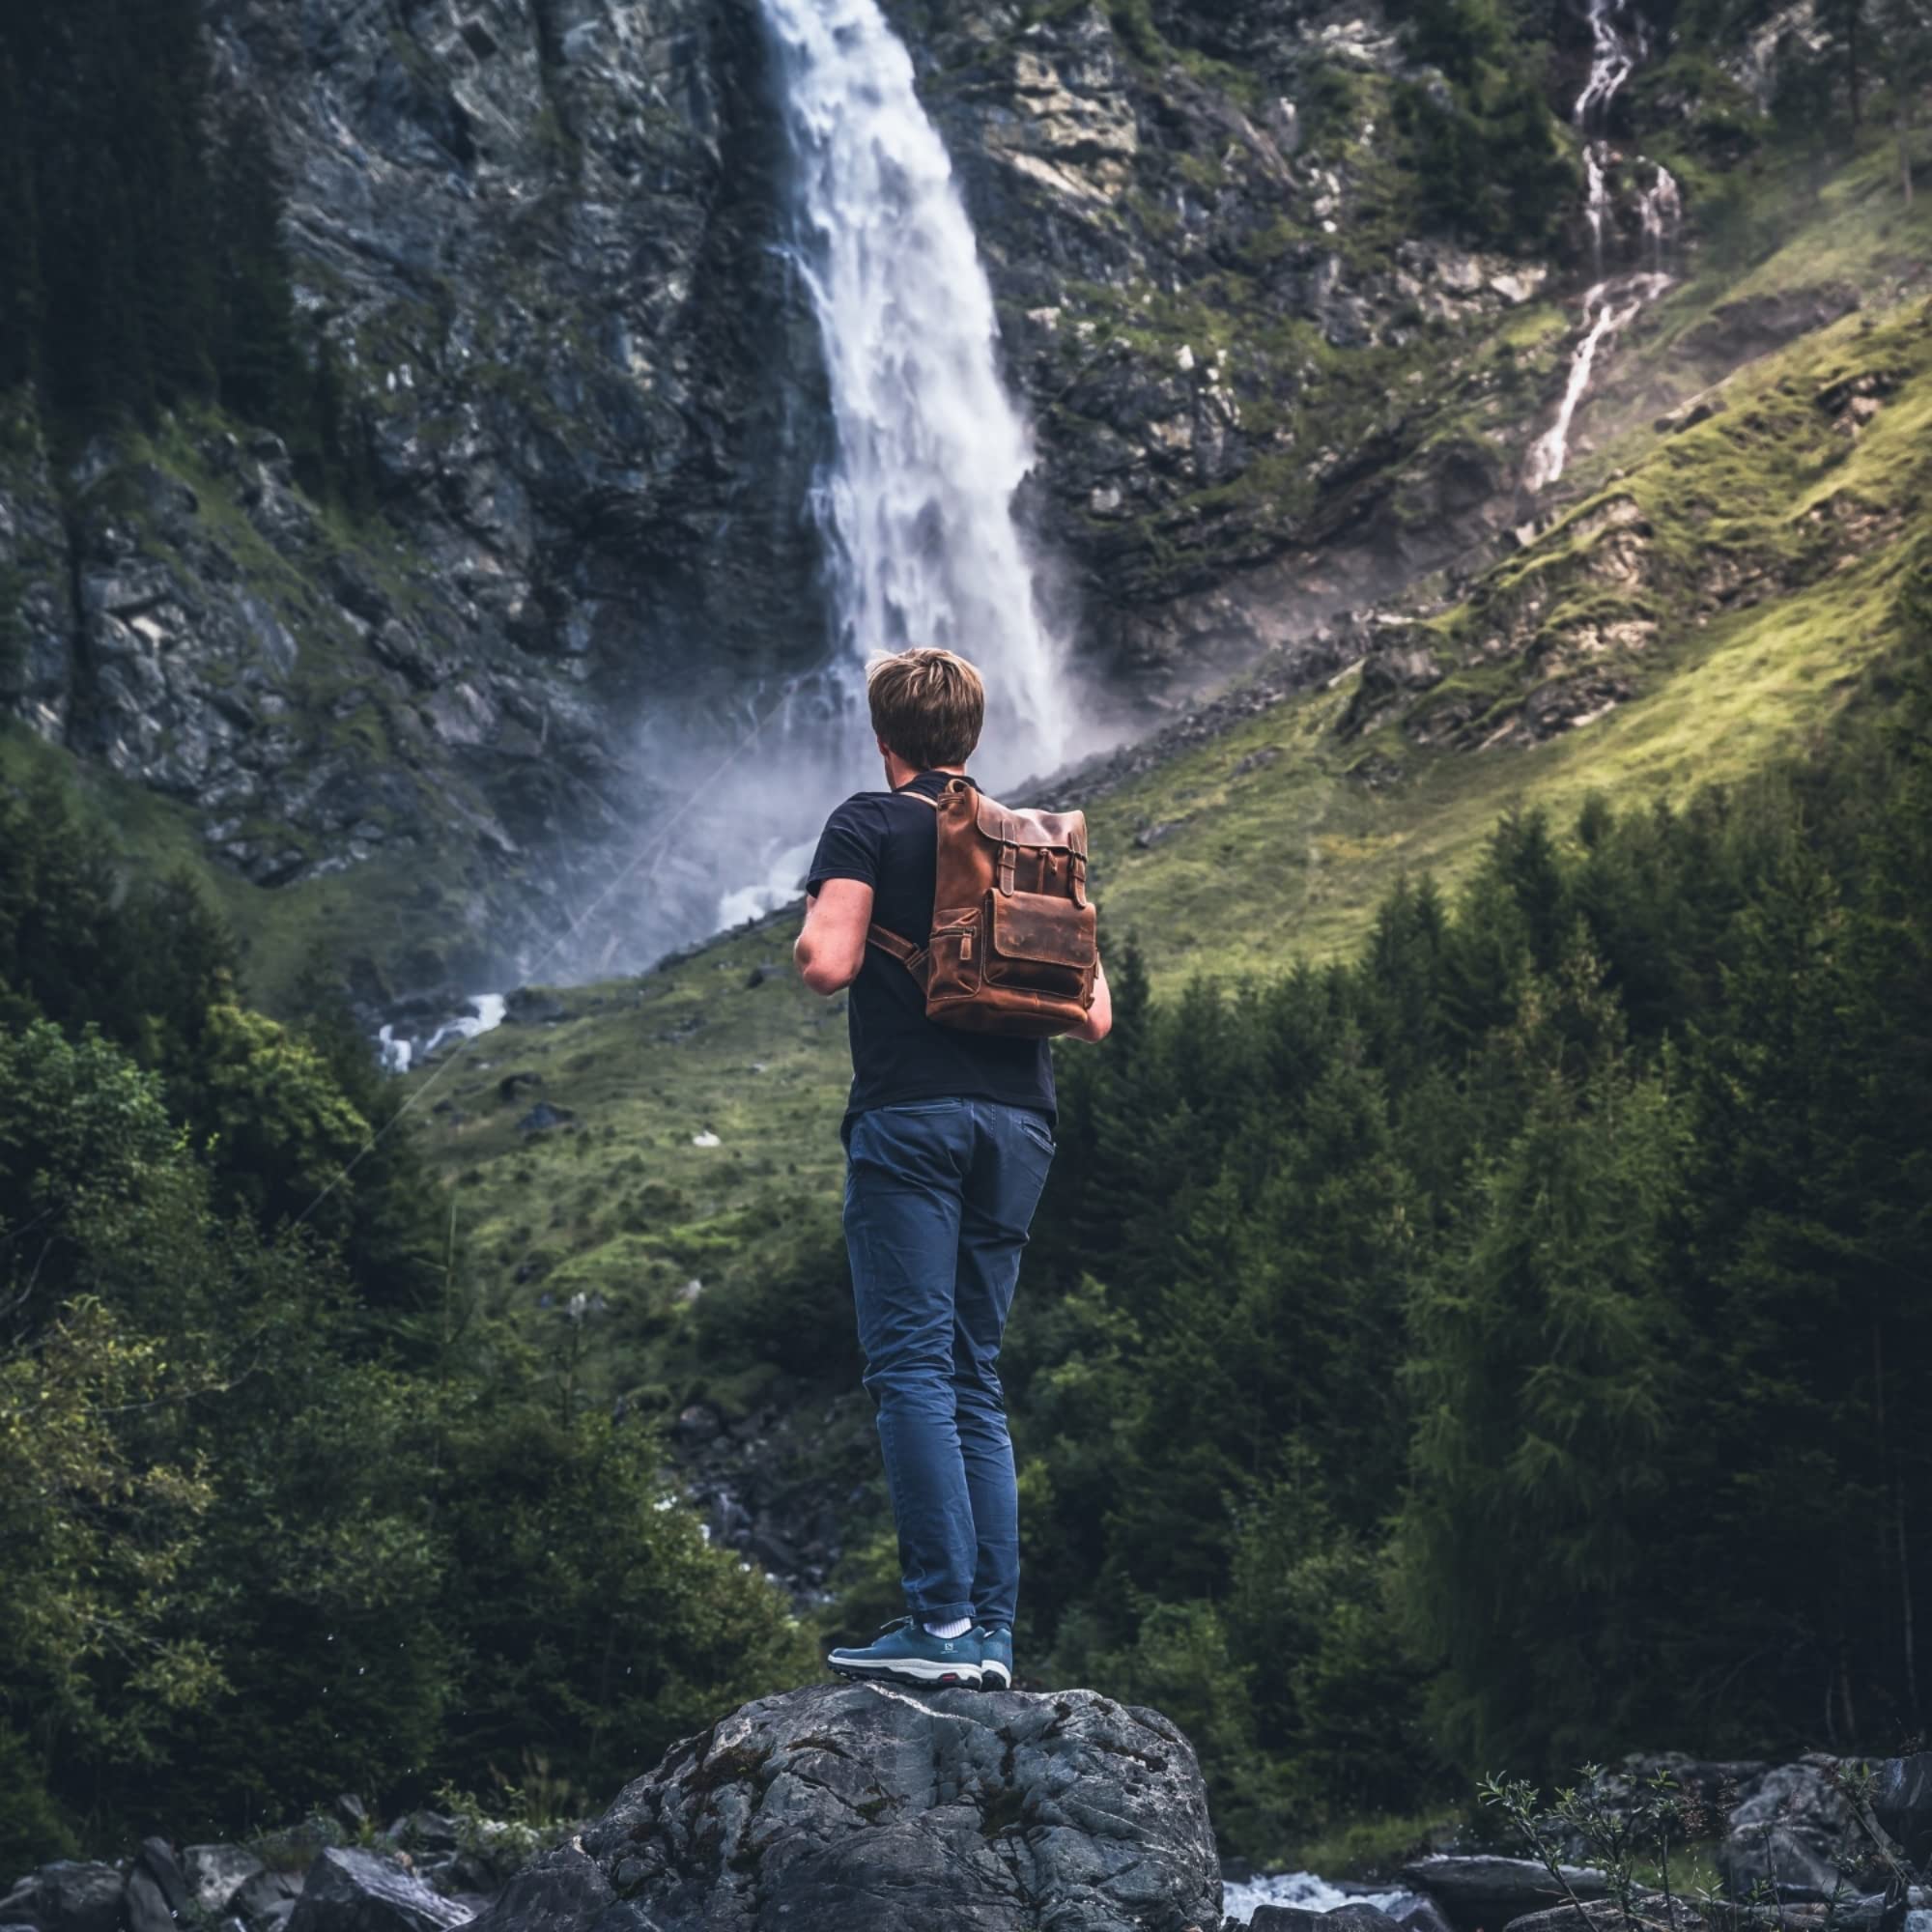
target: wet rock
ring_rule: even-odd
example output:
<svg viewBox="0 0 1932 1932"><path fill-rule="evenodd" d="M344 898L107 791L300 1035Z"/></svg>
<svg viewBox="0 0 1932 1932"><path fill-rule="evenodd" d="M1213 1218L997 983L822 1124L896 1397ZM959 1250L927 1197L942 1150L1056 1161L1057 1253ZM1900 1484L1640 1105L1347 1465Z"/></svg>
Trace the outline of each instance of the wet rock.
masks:
<svg viewBox="0 0 1932 1932"><path fill-rule="evenodd" d="M1407 1896L1391 1910L1391 1915L1403 1932L1454 1932L1447 1918L1433 1899L1422 1893L1415 1893Z"/></svg>
<svg viewBox="0 0 1932 1932"><path fill-rule="evenodd" d="M330 1846L320 1853L306 1873L300 1898L288 1923L288 1932L444 1932L470 1919L470 1911L445 1898L415 1877L369 1852Z"/></svg>
<svg viewBox="0 0 1932 1932"><path fill-rule="evenodd" d="M608 1932L618 1932L609 1912L616 1896L602 1867L582 1851L568 1845L513 1877L493 1903L473 1922L478 1932L575 1932L575 1928L600 1924ZM637 1932L645 1932L653 1921L646 1916L625 1922Z"/></svg>
<svg viewBox="0 0 1932 1932"><path fill-rule="evenodd" d="M1558 1885L1542 1865L1531 1861L1502 1857L1438 1854L1404 1866L1403 1879L1435 1899L1457 1932L1491 1932L1517 1919L1567 1902ZM1607 1885L1601 1871L1564 1865L1562 1875L1577 1897L1586 1903L1607 1896Z"/></svg>
<svg viewBox="0 0 1932 1932"><path fill-rule="evenodd" d="M479 1923L490 1932L576 1932L605 1918L613 1892L636 1932L750 1932L781 1914L792 1932L1017 1932L1045 1918L1068 1932L1139 1925L1218 1926L1221 1888L1200 1774L1188 1742L1157 1713L1122 1706L1086 1690L1057 1694L945 1692L922 1697L878 1685L811 1688L753 1703L670 1750L656 1771L634 1781L572 1847L541 1859Z"/></svg>
<svg viewBox="0 0 1932 1932"><path fill-rule="evenodd" d="M217 1918L225 1914L242 1887L266 1869L262 1861L244 1848L229 1844L202 1844L185 1847L182 1855L182 1870L190 1893L198 1909L209 1918Z"/></svg>
<svg viewBox="0 0 1932 1932"><path fill-rule="evenodd" d="M127 1883L124 1909L128 1932L174 1932L188 1905L192 1894L168 1840L153 1835L142 1842Z"/></svg>
<svg viewBox="0 0 1932 1932"><path fill-rule="evenodd" d="M21 1879L0 1899L0 1924L31 1926L38 1932L120 1932L125 1873L119 1865L102 1861L55 1861Z"/></svg>
<svg viewBox="0 0 1932 1932"><path fill-rule="evenodd" d="M1254 1932L1399 1932L1399 1923L1392 1916L1372 1904L1353 1902L1323 1911L1266 1902L1257 1907L1249 1922Z"/></svg>
<svg viewBox="0 0 1932 1932"><path fill-rule="evenodd" d="M1749 1796L1728 1813L1725 1835L1715 1851L1716 1861L1733 1896L1746 1897L1762 1882L1785 1901L1827 1900L1865 1861L1851 1807L1828 1775L1829 1760L1785 1765L1768 1772Z"/></svg>
<svg viewBox="0 0 1932 1932"><path fill-rule="evenodd" d="M264 1868L244 1883L230 1900L230 1910L243 1920L252 1932L281 1932L292 1915L302 1891L302 1880L297 1875Z"/></svg>
<svg viewBox="0 0 1932 1932"><path fill-rule="evenodd" d="M1922 1871L1932 1866L1932 1752L1923 1752L1881 1761L1873 1767L1872 1810L1880 1826L1898 1842L1908 1862Z"/></svg>
<svg viewBox="0 0 1932 1932"><path fill-rule="evenodd" d="M577 1119L574 1110L557 1106L546 1101L539 1101L516 1122L517 1131L526 1134L532 1134L573 1128Z"/></svg>
<svg viewBox="0 0 1932 1932"><path fill-rule="evenodd" d="M1622 1907L1613 1898L1583 1899L1580 1911L1568 1902L1511 1920L1505 1932L1623 1932L1627 1922ZM1665 1932L1665 1928L1674 1928L1674 1932L1704 1932L1706 1918L1680 1897L1667 1904L1662 1893L1641 1893L1632 1901L1647 1932Z"/></svg>

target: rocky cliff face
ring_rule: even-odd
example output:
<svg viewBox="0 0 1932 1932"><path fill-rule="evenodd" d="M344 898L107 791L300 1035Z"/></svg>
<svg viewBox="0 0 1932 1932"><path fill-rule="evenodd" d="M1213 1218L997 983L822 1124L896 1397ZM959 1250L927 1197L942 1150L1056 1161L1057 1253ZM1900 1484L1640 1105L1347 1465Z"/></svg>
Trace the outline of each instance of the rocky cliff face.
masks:
<svg viewBox="0 0 1932 1932"><path fill-rule="evenodd" d="M1014 375L1034 403L1042 458L1036 514L1050 554L1068 561L1085 636L1109 667L1148 685L1193 681L1458 557L1508 521L1520 453L1533 426L1472 354L1488 332L1545 289L1550 267L1408 233L1392 154L1392 95L1398 80L1443 88L1442 76L1412 63L1378 7L1172 10L1172 43L1125 10L1092 5L1026 22L1000 5L900 10L927 64L927 91L953 151L1001 297Z"/></svg>
<svg viewBox="0 0 1932 1932"><path fill-rule="evenodd" d="M381 513L355 524L322 515L296 491L280 443L215 421L178 422L153 443L99 442L59 480L28 438L0 477L0 558L27 586L13 707L41 734L195 808L213 856L270 887L384 856L462 866L480 892L478 946L512 887L537 927L557 875L530 860L567 840L583 849L650 811L655 773L640 761L639 725L669 703L697 714L741 703L759 679L810 667L826 648L808 492L825 443L816 347L781 255L781 172L756 8L699 0L611 7L557 0L286 7L222 0L208 14L222 90L265 105L289 177L289 231L300 307L336 345L367 425Z"/></svg>
<svg viewBox="0 0 1932 1932"><path fill-rule="evenodd" d="M831 648L820 533L810 500L832 439L819 341L784 247L791 216L772 48L756 0L211 0L208 17L220 89L265 106L289 181L289 235L302 313L337 349L368 440L379 503L354 519L307 500L277 440L210 414L49 458L29 416L0 437L0 579L13 612L0 645L0 700L43 737L180 804L214 864L270 890L352 870L388 882L395 921L352 942L402 982L623 964L554 952L570 912L610 880L691 773L676 753L706 722L721 742ZM995 288L1009 379L1029 403L1040 460L1022 502L1066 630L1132 714L1272 651L1325 675L1371 604L1481 564L1522 512L1518 478L1565 360L1555 261L1459 247L1420 229L1413 160L1392 132L1398 99L1447 98L1448 81L1415 60L1378 6L1050 7L893 0L927 104L946 137ZM627 958L699 931L725 880L676 845L651 858L649 905L625 930Z"/></svg>

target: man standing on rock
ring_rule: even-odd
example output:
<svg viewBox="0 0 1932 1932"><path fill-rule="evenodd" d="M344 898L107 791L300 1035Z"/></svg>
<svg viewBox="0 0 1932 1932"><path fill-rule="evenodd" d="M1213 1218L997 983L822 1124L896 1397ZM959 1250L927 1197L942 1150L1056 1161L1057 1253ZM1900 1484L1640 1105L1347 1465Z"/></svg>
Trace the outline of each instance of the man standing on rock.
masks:
<svg viewBox="0 0 1932 1932"><path fill-rule="evenodd" d="M932 936L937 869L934 806L965 773L984 722L984 686L975 667L947 650L914 649L876 660L868 670L869 710L889 789L854 794L827 821L809 873L807 916L794 954L806 984L823 995L848 988L854 1080L840 1133L848 1153L844 1220L867 1387L874 1398L908 1611L866 1647L834 1649L827 1661L837 1673L926 1686L1009 1687L1019 1566L1016 1473L996 1362L1028 1232L1054 1153L1055 1094L1048 1039L941 1024L928 1017L926 989L905 955L923 956ZM1112 1024L1106 982L1094 958L1084 1020L1053 1029L1097 1042ZM1084 909L1085 845L1082 825L1073 901Z"/></svg>

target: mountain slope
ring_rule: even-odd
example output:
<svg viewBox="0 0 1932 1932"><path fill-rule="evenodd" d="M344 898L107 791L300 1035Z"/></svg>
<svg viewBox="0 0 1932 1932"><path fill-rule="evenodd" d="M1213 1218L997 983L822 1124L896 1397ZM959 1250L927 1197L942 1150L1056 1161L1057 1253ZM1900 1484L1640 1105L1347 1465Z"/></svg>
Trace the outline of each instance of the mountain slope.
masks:
<svg viewBox="0 0 1932 1932"><path fill-rule="evenodd" d="M1541 809L1565 835L1586 797L1682 804L1698 785L1741 780L1823 734L1897 635L1896 593L1927 543L1916 507L1932 488L1932 322L1921 296L1831 323L1744 366L1688 412L1682 340L1714 308L1716 280L1690 282L1663 307L1618 380L1666 413L1600 439L1577 468L1571 503L1452 600L1298 648L1147 743L1102 760L1057 789L1091 812L1096 894L1110 944L1134 937L1160 993L1196 974L1265 973L1351 953L1394 880L1425 870L1449 883L1472 867L1501 813ZM585 1344L592 1374L675 1408L698 1396L745 1412L781 1378L777 1364L705 1356L691 1312L707 1295L756 1295L778 1281L814 1281L837 1316L837 1125L847 1073L841 1003L815 1000L787 970L795 911L740 929L636 980L534 996L499 1033L420 1075L426 1137L487 1280L549 1322L573 1292L604 1297ZM1865 273L1880 290L1932 224L1901 225L1871 164L1841 173L1769 281L1789 288L1812 250L1829 246L1834 274ZM538 1097L575 1117L561 1128L520 1127Z"/></svg>

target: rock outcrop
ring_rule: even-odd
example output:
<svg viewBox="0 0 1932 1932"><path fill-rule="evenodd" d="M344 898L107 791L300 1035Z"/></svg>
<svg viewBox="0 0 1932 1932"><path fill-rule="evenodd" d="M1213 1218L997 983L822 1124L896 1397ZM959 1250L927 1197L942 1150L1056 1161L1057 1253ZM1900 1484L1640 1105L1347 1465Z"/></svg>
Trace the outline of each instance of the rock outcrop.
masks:
<svg viewBox="0 0 1932 1932"><path fill-rule="evenodd" d="M1534 1861L1505 1857L1435 1855L1405 1866L1403 1879L1435 1900L1458 1932L1494 1932L1514 1921L1566 1903L1562 1889L1548 1870ZM1606 1896L1607 1885L1602 1872L1579 1866L1562 1866L1562 1878L1577 1898L1586 1904Z"/></svg>
<svg viewBox="0 0 1932 1932"><path fill-rule="evenodd" d="M657 1770L630 1784L577 1842L535 1862L476 1923L486 1932L738 1932L781 1924L791 1932L1012 1932L1046 1924L1067 1932L1215 1932L1221 1912L1218 1865L1198 1767L1187 1740L1155 1712L1121 1706L1091 1691L911 1694L881 1685L812 1688L753 1703L669 1752Z"/></svg>

